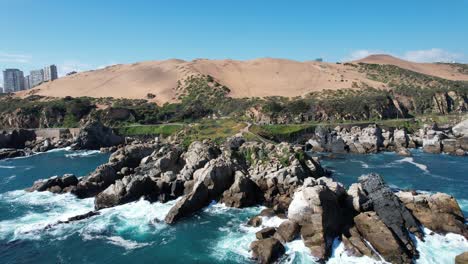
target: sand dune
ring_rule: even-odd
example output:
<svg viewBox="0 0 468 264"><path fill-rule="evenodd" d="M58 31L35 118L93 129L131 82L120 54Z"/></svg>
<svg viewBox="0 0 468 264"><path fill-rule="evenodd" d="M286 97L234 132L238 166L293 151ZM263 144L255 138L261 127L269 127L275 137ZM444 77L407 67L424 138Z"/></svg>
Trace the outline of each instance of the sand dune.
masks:
<svg viewBox="0 0 468 264"><path fill-rule="evenodd" d="M359 62L377 64L385 64L394 65L406 69L413 71L446 79L453 80L461 80L468 81L468 75L460 73L457 69L451 66L446 64L426 63L417 63L404 60L389 55L380 54L376 55L372 55L360 60L354 62Z"/></svg>
<svg viewBox="0 0 468 264"><path fill-rule="evenodd" d="M247 61L229 60L214 60L200 59L192 61L185 61L181 60L149 61L131 64L123 64L111 66L103 69L78 73L74 75L61 78L52 82L45 83L31 90L18 93L19 97L34 94L54 97L77 96L126 98L138 99L146 98L148 93L156 94L154 101L160 104L176 101L177 95L176 91L177 83L192 75L200 74L213 76L218 82L230 88L232 97L301 96L311 92L332 89L351 88L365 84L378 88L387 88L384 84L367 79L364 73L360 73L352 66L340 64L310 61L303 62L281 59L264 58ZM364 59L358 62L373 63L394 64L400 67L449 79L468 80L468 76L458 73L451 67L446 65L411 63L388 56L378 55Z"/></svg>

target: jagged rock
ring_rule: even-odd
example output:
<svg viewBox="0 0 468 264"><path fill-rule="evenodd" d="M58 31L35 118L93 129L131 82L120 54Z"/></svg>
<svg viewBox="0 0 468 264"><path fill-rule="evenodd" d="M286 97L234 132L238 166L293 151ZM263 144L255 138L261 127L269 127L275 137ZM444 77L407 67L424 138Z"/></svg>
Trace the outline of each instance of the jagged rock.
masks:
<svg viewBox="0 0 468 264"><path fill-rule="evenodd" d="M240 208L252 206L257 204L261 201L263 196L262 192L258 186L251 180L242 173L240 171L236 171L235 177L235 181L229 189L225 191L222 198L220 202L225 204L226 206Z"/></svg>
<svg viewBox="0 0 468 264"><path fill-rule="evenodd" d="M241 137L231 137L226 140L226 146L231 150L237 151L242 145L243 144L245 143L245 139Z"/></svg>
<svg viewBox="0 0 468 264"><path fill-rule="evenodd" d="M467 136L468 138L468 119L465 119L465 120L459 123L453 127L452 126L452 130L453 134L457 137L463 137Z"/></svg>
<svg viewBox="0 0 468 264"><path fill-rule="evenodd" d="M384 223L375 212L365 212L356 216L354 219L355 224L359 232L365 240L367 240L380 255L382 255L385 260L394 263L413 263L412 260L413 256L404 246L400 246L399 240L393 233Z"/></svg>
<svg viewBox="0 0 468 264"><path fill-rule="evenodd" d="M64 189L68 187L77 185L78 181L77 177L71 174L65 174L65 175L61 177L55 176L48 179L35 181L32 187L25 189L30 192L37 191L39 192L48 191L55 193L59 193L63 192Z"/></svg>
<svg viewBox="0 0 468 264"><path fill-rule="evenodd" d="M353 183L349 188L347 192L347 196L348 195L346 198L347 205L349 208L353 208L356 212L361 212L362 210L362 205L366 203L368 200L366 195L362 189L362 188L361 184L357 183Z"/></svg>
<svg viewBox="0 0 468 264"><path fill-rule="evenodd" d="M218 200L222 193L231 186L234 180L234 171L233 164L223 157L220 157L207 163L204 168L197 170L194 174L195 184L191 193L185 196L174 205L170 210L165 219L167 223L172 224L180 219L193 213L208 205L213 200Z"/></svg>
<svg viewBox="0 0 468 264"><path fill-rule="evenodd" d="M283 243L286 243L292 241L297 237L298 237L300 230L300 226L296 222L289 220L285 220L279 225L277 229L274 237L276 238Z"/></svg>
<svg viewBox="0 0 468 264"><path fill-rule="evenodd" d="M76 144L75 149L93 149L98 150L102 147L109 147L118 145L124 143L124 138L115 134L112 129L104 126L97 121L87 123L81 130L76 140Z"/></svg>
<svg viewBox="0 0 468 264"><path fill-rule="evenodd" d="M251 243L250 248L252 251L252 257L258 261L258 262L263 264L272 263L279 259L285 252L285 248L277 239L273 238L268 238L266 239L258 240Z"/></svg>
<svg viewBox="0 0 468 264"><path fill-rule="evenodd" d="M468 264L468 252L463 252L465 253L460 254L455 257L455 264Z"/></svg>
<svg viewBox="0 0 468 264"><path fill-rule="evenodd" d="M457 140L455 139L445 139L441 141L443 147L443 151L446 153L456 153L454 152L458 149Z"/></svg>
<svg viewBox="0 0 468 264"><path fill-rule="evenodd" d="M95 209L97 210L105 208L112 207L117 205L126 203L137 200L141 197L157 192L156 185L149 176L135 175L129 175L120 180L118 180L96 196L95 201Z"/></svg>
<svg viewBox="0 0 468 264"><path fill-rule="evenodd" d="M364 210L371 210L375 211L381 220L395 235L398 240L398 242L404 245L406 251L410 257L417 256L418 253L414 244L408 234L409 231L422 238L423 234L419 226L418 222L398 198L385 183L382 177L376 174L370 174L365 176L360 176L359 181L363 190L369 200L362 206Z"/></svg>
<svg viewBox="0 0 468 264"><path fill-rule="evenodd" d="M24 148L27 141L32 141L36 139L36 135L34 131L30 130L22 129L16 129L18 130L13 130L8 132L6 131L0 131L0 149L5 148L22 149Z"/></svg>
<svg viewBox="0 0 468 264"><path fill-rule="evenodd" d="M213 145L207 143L203 143L198 141L193 141L195 142L191 143L187 151L181 156L185 161L185 165L180 172L180 179L191 180L193 177L193 173L198 169L203 167L209 160L217 158L221 153L219 149Z"/></svg>
<svg viewBox="0 0 468 264"><path fill-rule="evenodd" d="M430 195L428 194L415 194L411 192L398 192L397 195L399 198L418 220L422 224L426 227L435 232L444 234L449 233L454 233L462 235L468 238L468 230L465 224L464 225L465 220L464 216L455 198L449 195L442 193L438 193Z"/></svg>
<svg viewBox="0 0 468 264"><path fill-rule="evenodd" d="M325 260L330 256L333 239L340 234L342 217L336 194L325 185L317 185L312 187L301 187L294 195L293 200L289 206L288 213L288 219L296 222L301 225L301 234L305 244L311 251L312 255L321 260Z"/></svg>
<svg viewBox="0 0 468 264"><path fill-rule="evenodd" d="M358 257L366 256L370 257L375 258L377 257L372 250L372 249L369 248L359 232L355 226L351 228L341 236L342 241L344 244L346 252L349 256L353 256Z"/></svg>
<svg viewBox="0 0 468 264"><path fill-rule="evenodd" d="M262 218L259 216L255 216L251 218L250 218L248 222L247 221L247 225L255 227L261 226L262 222Z"/></svg>
<svg viewBox="0 0 468 264"><path fill-rule="evenodd" d="M89 175L80 180L74 193L77 197L81 198L85 198L92 197L96 195L103 190L116 181L116 180L121 178L121 175L117 174L117 171L109 164L105 164L97 167L97 169Z"/></svg>
<svg viewBox="0 0 468 264"><path fill-rule="evenodd" d="M442 145L440 136L437 134L433 134L435 135L429 135L428 137L423 139L423 150L428 153L441 153L442 149Z"/></svg>
<svg viewBox="0 0 468 264"><path fill-rule="evenodd" d="M403 148L407 148L409 143L409 138L405 129L395 129L393 133L393 140L396 146L399 147Z"/></svg>
<svg viewBox="0 0 468 264"><path fill-rule="evenodd" d="M411 152L407 149L402 147L403 148L399 148L397 152L397 153L399 156L408 157L412 156Z"/></svg>
<svg viewBox="0 0 468 264"><path fill-rule="evenodd" d="M11 158L22 157L28 155L28 153L23 150L19 150L10 148L6 149L0 149L0 160L5 159Z"/></svg>
<svg viewBox="0 0 468 264"><path fill-rule="evenodd" d="M275 234L276 230L274 227L267 227L257 232L256 233L256 238L260 240L261 239L265 239L271 237Z"/></svg>

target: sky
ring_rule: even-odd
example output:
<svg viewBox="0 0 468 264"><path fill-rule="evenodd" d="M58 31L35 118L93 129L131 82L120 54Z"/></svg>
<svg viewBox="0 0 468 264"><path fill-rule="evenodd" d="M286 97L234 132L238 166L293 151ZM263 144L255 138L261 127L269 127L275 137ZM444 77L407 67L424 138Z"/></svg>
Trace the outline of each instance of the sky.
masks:
<svg viewBox="0 0 468 264"><path fill-rule="evenodd" d="M421 62L446 61L468 62L468 0L411 0L373 1L367 0L290 1L260 0L213 1L147 0L87 0L73 1L51 0L0 0L0 68L19 68L26 72L50 64L57 64L60 76L74 70L79 71L100 68L113 64L174 58L189 60L198 58L247 60L262 57L286 58L302 61L320 58L331 62L358 59L374 53L387 53L404 59Z"/></svg>

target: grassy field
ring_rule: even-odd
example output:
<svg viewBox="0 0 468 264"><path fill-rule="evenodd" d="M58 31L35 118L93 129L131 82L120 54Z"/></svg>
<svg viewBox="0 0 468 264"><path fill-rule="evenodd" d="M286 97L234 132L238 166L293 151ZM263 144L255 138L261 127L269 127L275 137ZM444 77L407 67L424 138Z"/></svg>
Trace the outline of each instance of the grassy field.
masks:
<svg viewBox="0 0 468 264"><path fill-rule="evenodd" d="M150 136L148 135L156 136L161 135L165 136L169 136L178 132L182 130L186 126L182 124L162 124L160 125L138 125L122 127L116 128L116 132L120 135L125 136Z"/></svg>
<svg viewBox="0 0 468 264"><path fill-rule="evenodd" d="M221 143L225 138L233 136L246 126L245 122L241 122L231 119L220 119L218 120L203 120L199 123L196 123L186 128L185 133L184 141L184 145L188 146L192 142L197 140L201 141L207 139L211 140L217 143Z"/></svg>

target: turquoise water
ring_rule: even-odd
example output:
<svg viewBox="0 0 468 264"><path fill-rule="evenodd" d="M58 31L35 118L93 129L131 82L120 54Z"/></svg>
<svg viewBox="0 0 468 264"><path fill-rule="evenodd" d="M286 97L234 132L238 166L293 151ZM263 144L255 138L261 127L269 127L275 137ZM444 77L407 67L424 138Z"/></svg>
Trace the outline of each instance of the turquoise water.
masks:
<svg viewBox="0 0 468 264"><path fill-rule="evenodd" d="M21 190L31 185L35 180L65 173L73 173L80 176L87 174L98 165L107 161L108 155L92 152L74 152L62 150L24 158L0 161L0 263L187 263L250 263L248 247L259 229L245 226L247 219L259 212L262 208L234 209L215 204L210 206L190 219L185 220L172 227L160 222L175 201L165 204L148 202L143 200L109 209L102 210L101 215L71 224L62 224L44 231L45 226L78 214L85 213L93 209L93 198L80 200L68 194L62 195L47 193L27 193ZM381 173L389 183L401 188L411 188L433 192L438 191L451 193L463 203L465 213L467 196L465 191L468 186L467 165L468 159L443 155L430 155L416 151L411 159L400 157L393 154L363 155L348 155L335 159L326 159L321 162L334 171L337 179L349 185L362 173L375 172ZM459 236L448 235L444 236L431 236L424 242L417 242L422 256L418 263L452 263L455 255L468 250L468 242ZM282 261L289 263L310 263L312 259L301 241L297 240L287 244L287 257ZM328 263L367 263L370 259L346 257L343 253L343 246L336 240L334 256ZM278 218L264 218L264 226L278 226L282 220Z"/></svg>

